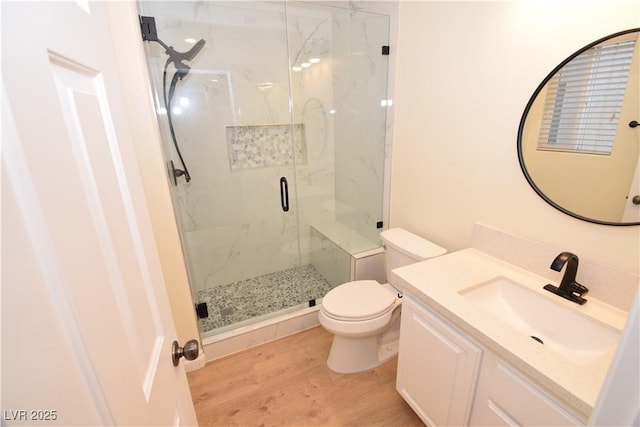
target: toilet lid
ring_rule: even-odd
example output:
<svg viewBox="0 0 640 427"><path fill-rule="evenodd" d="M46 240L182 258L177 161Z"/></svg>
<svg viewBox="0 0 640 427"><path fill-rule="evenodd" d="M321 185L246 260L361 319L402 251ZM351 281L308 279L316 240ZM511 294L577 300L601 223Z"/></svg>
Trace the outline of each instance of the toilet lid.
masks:
<svg viewBox="0 0 640 427"><path fill-rule="evenodd" d="M365 320L377 317L382 315L391 309L395 303L395 296L376 281L374 280L362 280L343 284L333 289L326 294L322 301L322 309L332 317L347 320Z"/></svg>

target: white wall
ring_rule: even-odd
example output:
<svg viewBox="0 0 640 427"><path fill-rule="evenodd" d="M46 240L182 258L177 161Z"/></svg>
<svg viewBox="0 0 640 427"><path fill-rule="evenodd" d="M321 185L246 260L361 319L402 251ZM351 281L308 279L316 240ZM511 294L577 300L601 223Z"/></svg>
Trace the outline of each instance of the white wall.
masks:
<svg viewBox="0 0 640 427"><path fill-rule="evenodd" d="M524 178L517 160L516 138L519 121L527 101L541 80L562 60L588 43L611 33L640 26L640 2L613 0L588 1L580 0L546 1L541 0L495 1L400 1L394 136L392 158L390 226L402 226L452 250L470 246L473 223L480 222L522 236L557 246L586 258L598 260L637 274L640 256L640 227L617 227L597 225L577 220L558 211L539 198Z"/></svg>

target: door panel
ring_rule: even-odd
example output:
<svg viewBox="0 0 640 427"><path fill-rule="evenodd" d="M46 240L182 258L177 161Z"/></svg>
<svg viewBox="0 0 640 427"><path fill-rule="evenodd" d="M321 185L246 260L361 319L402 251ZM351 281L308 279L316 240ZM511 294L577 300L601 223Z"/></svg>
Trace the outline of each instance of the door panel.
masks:
<svg viewBox="0 0 640 427"><path fill-rule="evenodd" d="M112 294L114 306L126 320L122 326L130 348L138 350L129 355L134 363L135 374L144 384L145 397L149 395L164 337L158 333L162 330L153 292L149 285L150 276L144 274L146 261L145 255L135 249L141 247L134 207L128 191L121 161L102 80L98 74L69 61L60 61L59 57L50 54L54 78L65 123L70 140L75 164L67 166L77 170L84 193L78 192L78 205L85 197L88 201L87 212L83 213L91 222L83 233L88 236L92 227L95 231L96 239L94 243L105 259L103 276L111 282L106 295L94 295L95 288L88 288L91 294L78 296L77 306L86 306L86 299L95 299L102 305ZM138 283L145 286L126 287L126 283ZM98 273L99 266L91 268L92 274ZM121 232L122 228L128 229L131 233Z"/></svg>

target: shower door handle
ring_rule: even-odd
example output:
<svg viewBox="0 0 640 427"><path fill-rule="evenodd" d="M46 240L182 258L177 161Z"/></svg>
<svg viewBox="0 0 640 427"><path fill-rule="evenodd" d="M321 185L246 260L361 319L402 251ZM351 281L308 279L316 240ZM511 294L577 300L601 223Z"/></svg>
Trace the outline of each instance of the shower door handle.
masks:
<svg viewBox="0 0 640 427"><path fill-rule="evenodd" d="M281 205L284 212L287 212L289 209L288 187L288 185L287 181L285 177L281 177L280 180L280 187Z"/></svg>

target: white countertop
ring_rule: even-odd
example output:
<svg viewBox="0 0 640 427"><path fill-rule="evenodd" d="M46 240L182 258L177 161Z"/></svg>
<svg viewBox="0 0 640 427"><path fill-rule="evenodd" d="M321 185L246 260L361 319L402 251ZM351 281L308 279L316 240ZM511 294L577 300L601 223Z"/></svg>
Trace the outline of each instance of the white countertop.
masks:
<svg viewBox="0 0 640 427"><path fill-rule="evenodd" d="M553 282L475 249L467 249L393 270L389 281L450 321L476 341L526 374L537 383L587 419L594 406L614 354L615 348L588 366L580 366L534 341L528 336L477 306L458 292L462 290L498 277L506 277L548 297L558 298L556 302L589 317L595 318L602 324L621 332L627 317L626 312L587 296L588 302L581 306L543 290L545 284Z"/></svg>

